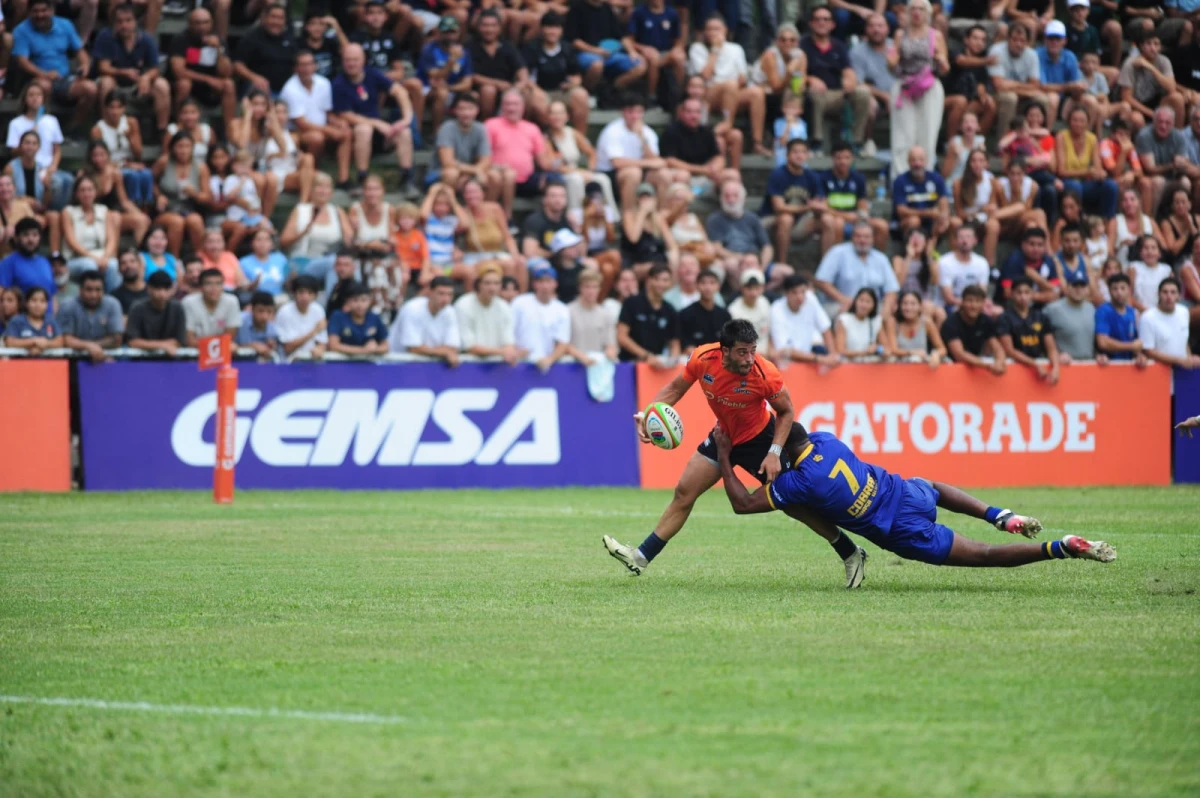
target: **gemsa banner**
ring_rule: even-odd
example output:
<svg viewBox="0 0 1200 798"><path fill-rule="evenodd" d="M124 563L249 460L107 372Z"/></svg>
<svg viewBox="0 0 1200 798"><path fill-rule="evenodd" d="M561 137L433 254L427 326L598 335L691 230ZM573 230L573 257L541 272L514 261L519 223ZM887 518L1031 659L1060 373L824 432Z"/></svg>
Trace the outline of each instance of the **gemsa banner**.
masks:
<svg viewBox="0 0 1200 798"><path fill-rule="evenodd" d="M433 362L384 365L344 363L310 364L239 364L234 437L238 489L336 488L341 489L487 488L638 484L637 440L630 418L634 410L634 374L632 366L617 367L614 401L598 404L589 395L582 366L557 365L544 375L531 365L463 364L454 369ZM91 490L211 488L215 453L215 388L212 373L199 373L194 363L113 363L78 367L85 488Z"/></svg>
<svg viewBox="0 0 1200 798"><path fill-rule="evenodd" d="M862 457L905 477L918 476L974 487L1028 486L1163 485L1170 481L1171 370L1160 366L1146 368L1076 364L1063 368L1060 382L1053 387L1039 381L1031 370L1013 365L1003 377L951 363L932 370L922 365L845 365L819 376L814 366L793 364L783 372L798 418L807 429L834 432ZM715 422L699 386L694 386L676 407L685 422L685 444L672 452L641 445L642 487L673 487L688 460ZM638 405L643 408L679 372L638 367Z"/></svg>
<svg viewBox="0 0 1200 798"><path fill-rule="evenodd" d="M0 439L4 454L0 459L0 491L68 491L71 485L69 363L62 360L0 360Z"/></svg>
<svg viewBox="0 0 1200 798"><path fill-rule="evenodd" d="M1200 483L1200 431L1193 430L1191 437L1176 434L1174 438L1174 458L1175 468L1174 475L1176 483ZM1177 369L1175 373L1175 411L1171 426L1190 417L1200 415L1200 372Z"/></svg>

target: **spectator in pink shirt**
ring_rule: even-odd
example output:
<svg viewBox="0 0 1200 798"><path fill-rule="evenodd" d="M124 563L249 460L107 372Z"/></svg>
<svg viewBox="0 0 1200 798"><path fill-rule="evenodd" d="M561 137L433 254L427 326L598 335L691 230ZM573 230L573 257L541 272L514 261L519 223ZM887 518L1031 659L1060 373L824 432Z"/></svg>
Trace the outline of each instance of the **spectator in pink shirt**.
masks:
<svg viewBox="0 0 1200 798"><path fill-rule="evenodd" d="M506 178L505 171L511 172L512 179L505 179L501 203L507 217L512 217L514 195L525 197L537 196L541 194L544 182L544 172L549 168L551 158L542 133L536 125L524 119L525 101L520 91L513 89L504 93L501 103L500 115L488 120L485 125L492 151L492 166Z"/></svg>

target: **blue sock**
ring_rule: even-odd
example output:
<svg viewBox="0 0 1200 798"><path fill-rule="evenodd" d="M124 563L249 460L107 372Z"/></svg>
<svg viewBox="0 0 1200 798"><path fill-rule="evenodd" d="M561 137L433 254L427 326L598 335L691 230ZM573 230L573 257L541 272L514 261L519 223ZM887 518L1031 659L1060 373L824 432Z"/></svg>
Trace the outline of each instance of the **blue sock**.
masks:
<svg viewBox="0 0 1200 798"><path fill-rule="evenodd" d="M996 520L1004 511L1003 509L989 506L985 513L985 520L991 524L995 524Z"/></svg>
<svg viewBox="0 0 1200 798"><path fill-rule="evenodd" d="M648 562L653 560L663 549L667 545L667 541L661 539L655 533L651 533L639 547L639 550Z"/></svg>
<svg viewBox="0 0 1200 798"><path fill-rule="evenodd" d="M1070 556L1060 540L1055 540L1042 543L1042 548L1044 555L1049 559L1065 559Z"/></svg>

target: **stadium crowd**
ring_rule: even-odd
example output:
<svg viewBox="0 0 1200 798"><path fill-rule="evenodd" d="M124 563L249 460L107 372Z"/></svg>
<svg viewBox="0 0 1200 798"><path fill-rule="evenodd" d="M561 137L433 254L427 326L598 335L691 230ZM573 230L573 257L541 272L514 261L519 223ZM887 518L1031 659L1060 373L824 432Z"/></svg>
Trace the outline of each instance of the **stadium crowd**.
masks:
<svg viewBox="0 0 1200 798"><path fill-rule="evenodd" d="M0 190L0 330L3 346L31 357L66 349L101 362L119 346L171 357L203 336L228 333L242 349L268 360L405 353L457 363L464 354L547 366L565 357L638 361L667 368L734 317L753 321L772 360L835 364L864 359L965 362L1003 374L1008 362L1033 368L1051 382L1071 360L1156 360L1193 369L1200 322L1200 1L1088 0L832 0L827 4L685 0L373 0L324 5L311 0L302 22L280 2L7 2L0 56L11 113ZM159 42L160 19L183 12L187 28Z"/></svg>

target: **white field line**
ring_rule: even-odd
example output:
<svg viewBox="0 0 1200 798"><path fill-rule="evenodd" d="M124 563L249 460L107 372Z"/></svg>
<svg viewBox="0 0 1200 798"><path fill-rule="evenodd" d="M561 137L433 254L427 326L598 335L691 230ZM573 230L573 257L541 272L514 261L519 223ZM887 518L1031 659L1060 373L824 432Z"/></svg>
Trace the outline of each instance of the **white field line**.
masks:
<svg viewBox="0 0 1200 798"><path fill-rule="evenodd" d="M9 703L92 709L96 710L153 713L169 715L192 715L296 720L318 722L378 725L397 725L409 723L408 719L401 716L366 713L305 711L273 708L261 709L257 708L161 704L145 702L108 701L84 698L49 697L0 695L0 703Z"/></svg>

